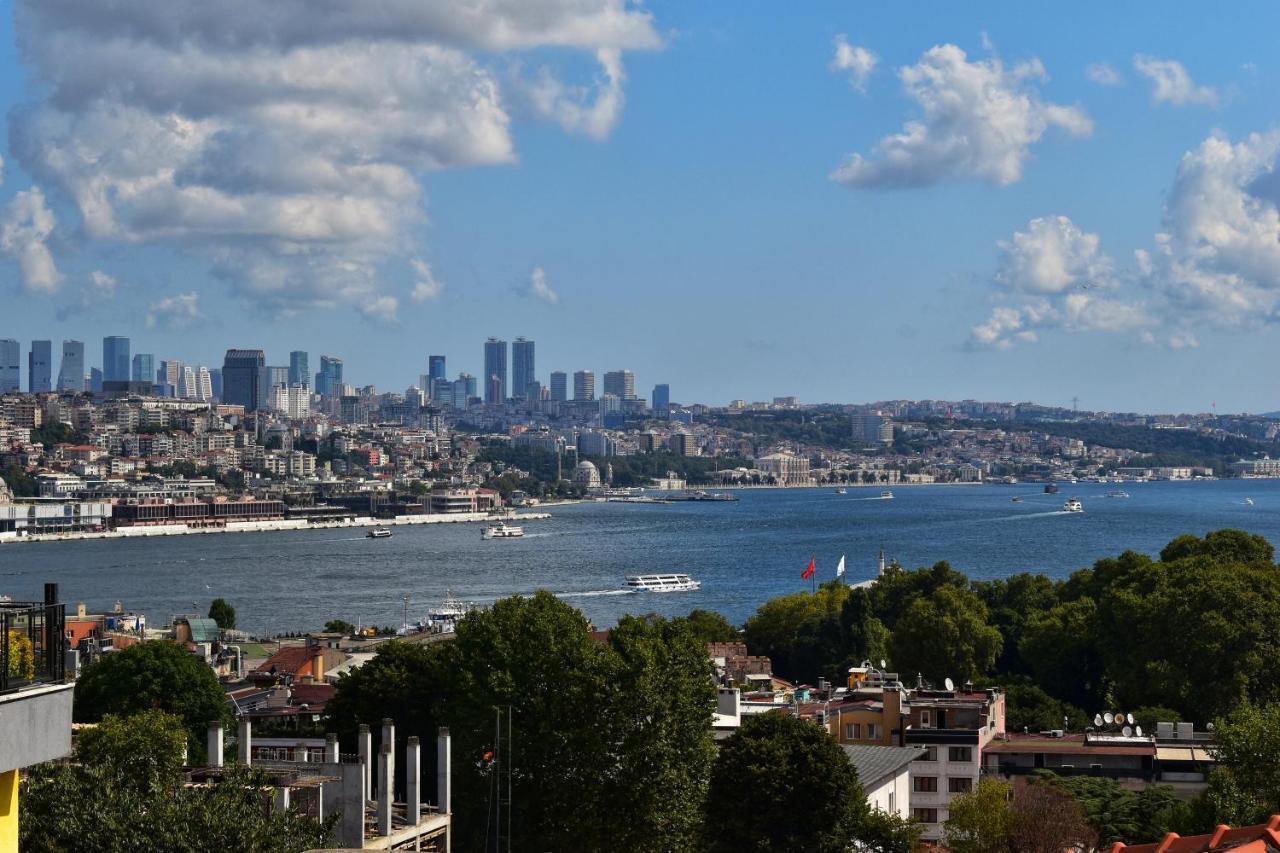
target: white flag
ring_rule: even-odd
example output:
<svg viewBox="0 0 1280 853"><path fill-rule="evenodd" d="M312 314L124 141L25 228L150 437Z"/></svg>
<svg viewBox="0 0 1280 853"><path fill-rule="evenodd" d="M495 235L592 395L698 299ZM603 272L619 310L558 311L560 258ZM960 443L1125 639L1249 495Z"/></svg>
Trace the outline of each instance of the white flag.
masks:
<svg viewBox="0 0 1280 853"><path fill-rule="evenodd" d="M844 575L845 569L845 557L843 554L836 568L836 577L838 578Z"/></svg>

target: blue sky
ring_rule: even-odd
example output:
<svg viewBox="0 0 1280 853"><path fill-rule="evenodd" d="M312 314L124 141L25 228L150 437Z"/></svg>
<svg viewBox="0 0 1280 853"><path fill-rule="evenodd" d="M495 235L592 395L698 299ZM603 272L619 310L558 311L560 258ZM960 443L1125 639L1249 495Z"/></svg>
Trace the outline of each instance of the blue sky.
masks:
<svg viewBox="0 0 1280 853"><path fill-rule="evenodd" d="M283 25L233 31L239 0L211 7L193 0L133 0L111 21L98 19L93 0L18 0L0 35L0 91L9 115L0 215L1 287L9 307L0 337L81 338L96 355L103 334L129 334L137 351L217 366L226 347L263 347L277 365L295 348L344 357L350 380L399 390L424 372L428 353L446 353L450 372L479 372L485 336L536 339L539 371L632 368L641 392L666 381L681 402L796 395L806 401L864 401L897 397L1026 400L1116 410L1277 410L1280 390L1270 376L1280 289L1274 39L1280 13L1271 4L1235 4L1207 15L1191 4L994 4L702 3L535 0L496 2L489 20L466 19L444 1L387 29L313 14L311 0L282 0ZM834 66L839 42L877 57L868 75ZM863 158L842 183L831 176L854 153ZM916 121L915 142L892 142Z"/></svg>

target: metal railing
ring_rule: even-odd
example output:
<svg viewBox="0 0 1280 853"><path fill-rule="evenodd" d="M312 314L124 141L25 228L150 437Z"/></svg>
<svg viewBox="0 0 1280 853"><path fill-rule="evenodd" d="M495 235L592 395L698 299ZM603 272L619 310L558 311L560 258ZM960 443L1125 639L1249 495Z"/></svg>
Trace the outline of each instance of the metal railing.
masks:
<svg viewBox="0 0 1280 853"><path fill-rule="evenodd" d="M65 630L65 606L57 602L57 584L45 584L46 603L0 601L0 695L40 684L59 683L65 680L65 656L67 645Z"/></svg>

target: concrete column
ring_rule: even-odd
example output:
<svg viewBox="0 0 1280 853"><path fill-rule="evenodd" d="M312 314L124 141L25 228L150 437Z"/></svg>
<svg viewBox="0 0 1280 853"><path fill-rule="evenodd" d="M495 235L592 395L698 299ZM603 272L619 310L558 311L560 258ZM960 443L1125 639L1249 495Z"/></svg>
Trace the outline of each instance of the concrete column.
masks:
<svg viewBox="0 0 1280 853"><path fill-rule="evenodd" d="M284 786L276 787L274 802L274 809L279 813L287 812L290 806L290 789Z"/></svg>
<svg viewBox="0 0 1280 853"><path fill-rule="evenodd" d="M308 749L305 743L299 742L292 751L293 759L296 762L304 763L308 761Z"/></svg>
<svg viewBox="0 0 1280 853"><path fill-rule="evenodd" d="M337 764L340 760L338 739L336 734L326 734L325 757L325 762Z"/></svg>
<svg viewBox="0 0 1280 853"><path fill-rule="evenodd" d="M222 768L224 763L223 759L224 753L224 729L221 721L210 721L207 727L207 766L211 768Z"/></svg>
<svg viewBox="0 0 1280 853"><path fill-rule="evenodd" d="M394 787L396 775L395 769L395 728L394 721L390 718L383 718L382 723L381 742L382 746L390 746L391 750L388 759L390 767L390 776L392 787L388 789L388 797L394 801ZM379 789L379 797L381 798L383 792Z"/></svg>
<svg viewBox="0 0 1280 853"><path fill-rule="evenodd" d="M362 766L363 788L363 800L373 799L372 782L372 768L375 758L372 752L372 741L370 727L366 724L360 724L357 743L360 762Z"/></svg>
<svg viewBox="0 0 1280 853"><path fill-rule="evenodd" d="M363 848L365 801L363 794L363 769L357 764L325 764L321 774L337 778L323 785L324 816L336 814L340 817L334 832L334 847L357 849Z"/></svg>
<svg viewBox="0 0 1280 853"><path fill-rule="evenodd" d="M405 754L406 791L405 796L407 823L416 826L420 822L421 810L421 758L419 737L412 736L407 739Z"/></svg>
<svg viewBox="0 0 1280 853"><path fill-rule="evenodd" d="M238 762L248 767L252 762L252 726L251 721L247 718L240 718L238 726Z"/></svg>
<svg viewBox="0 0 1280 853"><path fill-rule="evenodd" d="M442 726L438 731L437 746L437 809L442 814L451 814L451 739L449 729Z"/></svg>
<svg viewBox="0 0 1280 853"><path fill-rule="evenodd" d="M379 836L385 837L391 835L392 820L393 786L392 767L392 747L387 743L383 743L380 749L378 760L378 775L377 824Z"/></svg>

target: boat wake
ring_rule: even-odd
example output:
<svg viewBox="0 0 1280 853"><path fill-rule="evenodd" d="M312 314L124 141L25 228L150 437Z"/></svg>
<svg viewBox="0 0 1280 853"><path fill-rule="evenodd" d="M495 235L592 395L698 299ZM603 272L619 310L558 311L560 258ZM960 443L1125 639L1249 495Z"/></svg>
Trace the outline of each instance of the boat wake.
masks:
<svg viewBox="0 0 1280 853"><path fill-rule="evenodd" d="M999 517L989 520L994 521L1007 521L1038 518L1073 515L1080 514L1061 510L1019 514Z"/></svg>
<svg viewBox="0 0 1280 853"><path fill-rule="evenodd" d="M607 590L598 590L578 592L558 592L553 594L560 598L583 597L594 597L624 595L631 595L636 593L636 590L628 589L611 589Z"/></svg>

